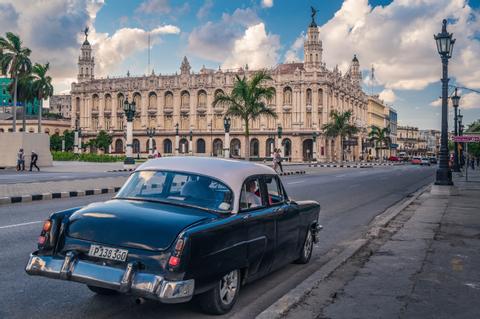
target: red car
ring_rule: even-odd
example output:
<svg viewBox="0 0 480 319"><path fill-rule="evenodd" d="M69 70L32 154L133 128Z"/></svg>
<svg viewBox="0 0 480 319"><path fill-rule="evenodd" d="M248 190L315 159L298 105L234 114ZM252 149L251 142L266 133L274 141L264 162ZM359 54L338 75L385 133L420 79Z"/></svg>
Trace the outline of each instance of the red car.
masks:
<svg viewBox="0 0 480 319"><path fill-rule="evenodd" d="M388 159L388 161L399 161L400 160L399 157L395 156L390 156Z"/></svg>
<svg viewBox="0 0 480 319"><path fill-rule="evenodd" d="M420 157L413 157L411 161L411 164L417 165L421 165L422 163L422 161Z"/></svg>

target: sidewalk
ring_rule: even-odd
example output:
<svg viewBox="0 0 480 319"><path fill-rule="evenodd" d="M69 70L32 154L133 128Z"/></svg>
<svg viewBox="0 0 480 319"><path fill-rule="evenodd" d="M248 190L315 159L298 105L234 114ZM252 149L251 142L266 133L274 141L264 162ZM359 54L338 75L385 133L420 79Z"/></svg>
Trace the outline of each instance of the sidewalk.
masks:
<svg viewBox="0 0 480 319"><path fill-rule="evenodd" d="M465 178L454 177L454 182L459 191L458 196L436 195L426 192L417 201L419 205L415 206L412 217L405 222L402 228L371 255L350 281L334 294L329 303L313 316L319 318L470 318L480 318L480 173L478 169L469 173L469 182L465 182ZM294 311L287 316L292 318L299 313Z"/></svg>

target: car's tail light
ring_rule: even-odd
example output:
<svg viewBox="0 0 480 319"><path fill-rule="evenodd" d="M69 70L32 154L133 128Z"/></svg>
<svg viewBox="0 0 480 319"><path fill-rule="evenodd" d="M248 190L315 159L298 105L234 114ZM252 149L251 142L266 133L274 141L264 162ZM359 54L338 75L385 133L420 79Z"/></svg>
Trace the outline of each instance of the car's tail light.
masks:
<svg viewBox="0 0 480 319"><path fill-rule="evenodd" d="M185 243L184 239L181 238L177 240L177 242L175 244L174 250L172 254L169 259L168 264L170 267L174 268L180 265L181 259L181 255L183 251L185 244Z"/></svg>
<svg viewBox="0 0 480 319"><path fill-rule="evenodd" d="M43 225L42 231L43 230L45 232L46 232L50 231L52 224L50 220L46 220Z"/></svg>
<svg viewBox="0 0 480 319"><path fill-rule="evenodd" d="M180 263L180 258L175 256L171 256L169 259L169 263L168 261L169 266L174 267L178 266Z"/></svg>

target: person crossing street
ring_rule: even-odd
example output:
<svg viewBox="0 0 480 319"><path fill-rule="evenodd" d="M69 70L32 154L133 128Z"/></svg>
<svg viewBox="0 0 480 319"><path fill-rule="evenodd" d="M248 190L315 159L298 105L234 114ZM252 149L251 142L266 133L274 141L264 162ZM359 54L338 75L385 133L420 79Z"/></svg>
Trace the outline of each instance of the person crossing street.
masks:
<svg viewBox="0 0 480 319"><path fill-rule="evenodd" d="M40 169L37 165L38 155L35 151L32 150L31 155L30 170L31 172L33 167L37 168L38 171L40 171Z"/></svg>

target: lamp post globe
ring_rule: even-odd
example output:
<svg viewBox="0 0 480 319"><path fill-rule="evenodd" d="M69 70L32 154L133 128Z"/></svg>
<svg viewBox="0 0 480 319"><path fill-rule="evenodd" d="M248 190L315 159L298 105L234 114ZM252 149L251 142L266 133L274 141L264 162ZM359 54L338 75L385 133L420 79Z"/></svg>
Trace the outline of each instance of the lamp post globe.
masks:
<svg viewBox="0 0 480 319"><path fill-rule="evenodd" d="M454 110L454 135L458 137L458 109L459 105L460 97L457 93L457 88L455 88L455 92L453 96L451 97L452 103ZM460 172L459 157L459 155L458 142L454 142L454 162L453 171L456 172Z"/></svg>
<svg viewBox="0 0 480 319"><path fill-rule="evenodd" d="M452 34L447 32L447 20L444 19L441 32L433 36L436 42L437 50L441 58L442 66L442 109L441 142L439 157L439 165L436 172L436 176L435 185L453 185L452 177L452 173L449 166L448 133L448 81L449 83L448 74L448 60L452 57L453 47L456 39L452 39Z"/></svg>
<svg viewBox="0 0 480 319"><path fill-rule="evenodd" d="M124 161L124 165L132 165L136 163L133 157L133 120L135 115L136 109L136 105L134 100L130 103L127 96L123 104L123 108L127 119L126 136L126 157Z"/></svg>

